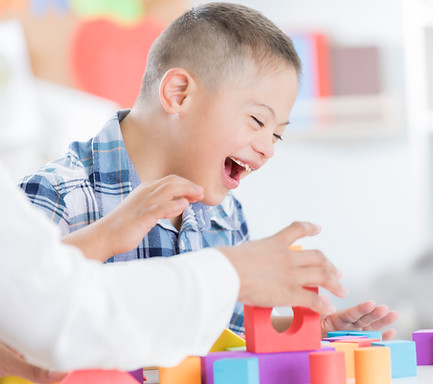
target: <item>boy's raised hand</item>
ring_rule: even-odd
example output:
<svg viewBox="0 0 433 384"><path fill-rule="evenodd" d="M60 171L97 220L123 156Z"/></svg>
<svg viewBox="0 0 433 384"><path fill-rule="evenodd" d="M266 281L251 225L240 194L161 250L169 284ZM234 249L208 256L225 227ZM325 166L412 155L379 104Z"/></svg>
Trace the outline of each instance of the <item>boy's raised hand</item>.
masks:
<svg viewBox="0 0 433 384"><path fill-rule="evenodd" d="M87 257L104 261L114 255L128 251L136 247L142 239L156 224L159 219L177 217L186 209L189 203L200 201L203 197L203 188L184 178L175 175L171 175L151 183L139 185L119 206L106 216L88 226L66 236L61 240L65 243L78 246Z"/></svg>
<svg viewBox="0 0 433 384"><path fill-rule="evenodd" d="M341 297L347 295L347 290L339 282L341 274L322 252L315 250L292 251L288 248L297 240L304 237L317 235L320 231L320 227L309 222L295 222L275 235L261 240L252 241L236 247L221 248L220 250L225 253L237 271L240 278L241 284L239 295L239 301L249 305L270 307L279 306L301 306L310 308L315 311L324 314L335 312L335 308L329 304L328 300L304 288L307 287L323 287L335 295Z"/></svg>
<svg viewBox="0 0 433 384"><path fill-rule="evenodd" d="M378 305L373 301L367 301L353 307L339 311L330 315L322 317L322 335L326 336L327 332L342 330L347 330L370 331L380 330L394 323L398 318L398 313L395 311L390 311L386 305ZM383 340L389 340L395 337L396 331L393 329L388 329L382 333Z"/></svg>

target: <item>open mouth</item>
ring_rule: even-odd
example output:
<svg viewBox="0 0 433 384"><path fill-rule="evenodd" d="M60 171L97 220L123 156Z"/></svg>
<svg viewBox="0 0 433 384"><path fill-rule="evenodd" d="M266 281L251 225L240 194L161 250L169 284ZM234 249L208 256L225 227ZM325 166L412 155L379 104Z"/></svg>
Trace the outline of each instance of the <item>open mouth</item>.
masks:
<svg viewBox="0 0 433 384"><path fill-rule="evenodd" d="M241 176L244 171L248 172L249 173L254 170L247 164L246 164L239 160L231 157L227 157L225 160L224 167L226 177L227 177L237 182L239 182Z"/></svg>

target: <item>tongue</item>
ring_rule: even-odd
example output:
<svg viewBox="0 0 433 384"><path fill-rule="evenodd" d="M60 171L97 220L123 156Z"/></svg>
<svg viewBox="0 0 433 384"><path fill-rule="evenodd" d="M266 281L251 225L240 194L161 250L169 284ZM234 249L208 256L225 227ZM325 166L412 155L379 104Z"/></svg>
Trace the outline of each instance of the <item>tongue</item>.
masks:
<svg viewBox="0 0 433 384"><path fill-rule="evenodd" d="M225 172L227 176L232 178L233 169L233 165L234 163L230 158L226 158L225 161L224 168L225 166Z"/></svg>

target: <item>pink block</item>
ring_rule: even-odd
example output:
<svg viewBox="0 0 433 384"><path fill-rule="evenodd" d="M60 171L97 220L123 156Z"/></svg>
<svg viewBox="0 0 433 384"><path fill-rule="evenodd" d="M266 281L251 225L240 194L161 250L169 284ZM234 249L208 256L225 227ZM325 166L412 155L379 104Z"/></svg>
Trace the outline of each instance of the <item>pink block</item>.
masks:
<svg viewBox="0 0 433 384"><path fill-rule="evenodd" d="M96 369L92 370L80 370L74 371L68 374L61 382L61 384L127 384L137 384L137 380L132 377L129 373L121 371L115 370L99 370Z"/></svg>

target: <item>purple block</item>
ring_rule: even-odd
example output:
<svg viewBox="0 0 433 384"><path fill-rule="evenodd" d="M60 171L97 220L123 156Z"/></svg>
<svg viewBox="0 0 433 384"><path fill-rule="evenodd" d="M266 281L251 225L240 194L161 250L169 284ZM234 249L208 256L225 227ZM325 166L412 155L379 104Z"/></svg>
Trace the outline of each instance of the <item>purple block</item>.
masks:
<svg viewBox="0 0 433 384"><path fill-rule="evenodd" d="M309 384L310 380L309 371L309 353L314 352L328 350L334 350L334 348L327 346L323 346L320 350L308 351L281 352L277 353L254 353L246 351L235 351L217 352L209 353L207 356L201 357L202 384L214 384L213 366L215 361L225 358L251 358L255 357L258 359L260 383L273 384Z"/></svg>
<svg viewBox="0 0 433 384"><path fill-rule="evenodd" d="M132 371L127 372L135 379L140 383L143 384L143 368L142 368Z"/></svg>
<svg viewBox="0 0 433 384"><path fill-rule="evenodd" d="M433 365L433 329L423 329L412 333L412 338L416 345L417 365Z"/></svg>
<svg viewBox="0 0 433 384"><path fill-rule="evenodd" d="M357 336L345 335L343 336L336 336L324 338L323 337L322 341L336 342L337 341L354 339L367 338L367 336Z"/></svg>

